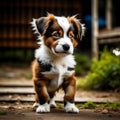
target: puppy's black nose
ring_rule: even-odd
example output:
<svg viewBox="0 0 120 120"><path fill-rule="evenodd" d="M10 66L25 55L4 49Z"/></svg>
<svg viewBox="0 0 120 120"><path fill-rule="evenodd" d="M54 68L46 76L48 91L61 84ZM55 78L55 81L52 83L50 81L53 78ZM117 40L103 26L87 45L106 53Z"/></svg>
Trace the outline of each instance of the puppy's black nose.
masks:
<svg viewBox="0 0 120 120"><path fill-rule="evenodd" d="M62 45L64 50L67 51L69 50L70 46L67 44L63 44L65 45Z"/></svg>

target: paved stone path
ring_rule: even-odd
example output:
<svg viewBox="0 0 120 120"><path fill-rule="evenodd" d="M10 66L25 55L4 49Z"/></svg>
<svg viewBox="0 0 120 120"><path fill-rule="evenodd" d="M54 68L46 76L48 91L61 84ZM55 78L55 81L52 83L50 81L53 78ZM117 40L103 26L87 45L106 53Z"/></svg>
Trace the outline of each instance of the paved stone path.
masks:
<svg viewBox="0 0 120 120"><path fill-rule="evenodd" d="M15 102L19 101L24 102L34 102L34 92L32 84L32 81L31 80L19 79L13 79L7 80L9 79L4 79L2 80L1 78L0 83L0 97L1 95L0 100L2 102ZM83 103L87 101L92 101L96 103L109 102L113 102L120 101L120 95L119 93L109 92L102 92L90 91L78 90L76 93L75 101L78 102ZM62 90L60 90L56 95L55 100L62 103L63 99L64 94Z"/></svg>

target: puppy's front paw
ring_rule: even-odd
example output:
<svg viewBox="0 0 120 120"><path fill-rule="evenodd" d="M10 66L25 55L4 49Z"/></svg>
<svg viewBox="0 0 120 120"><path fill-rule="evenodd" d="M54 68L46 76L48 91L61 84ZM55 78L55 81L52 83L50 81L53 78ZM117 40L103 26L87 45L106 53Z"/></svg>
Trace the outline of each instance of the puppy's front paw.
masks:
<svg viewBox="0 0 120 120"><path fill-rule="evenodd" d="M44 103L46 104L40 105L38 106L36 110L37 113L42 112L50 112L50 105L48 103Z"/></svg>
<svg viewBox="0 0 120 120"><path fill-rule="evenodd" d="M67 102L66 106L65 107L65 111L68 112L78 113L79 111L79 110L75 105L74 103Z"/></svg>

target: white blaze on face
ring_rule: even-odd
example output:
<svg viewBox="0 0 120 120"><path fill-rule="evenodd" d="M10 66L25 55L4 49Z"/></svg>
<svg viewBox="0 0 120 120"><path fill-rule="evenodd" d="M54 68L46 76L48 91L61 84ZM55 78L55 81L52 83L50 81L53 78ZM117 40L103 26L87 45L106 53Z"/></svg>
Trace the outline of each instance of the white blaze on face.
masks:
<svg viewBox="0 0 120 120"><path fill-rule="evenodd" d="M58 23L62 29L63 31L63 37L58 40L59 42L55 49L58 53L61 52L61 53L64 52L63 46L61 45L68 44L70 48L69 49L67 52L71 54L73 53L73 45L71 40L67 35L68 31L70 27L70 24L67 18L63 17L54 17L56 18Z"/></svg>
<svg viewBox="0 0 120 120"><path fill-rule="evenodd" d="M65 35L65 32L66 34L69 29L70 27L70 24L68 20L66 19L68 18L62 17L54 17L57 19L58 23L63 30Z"/></svg>

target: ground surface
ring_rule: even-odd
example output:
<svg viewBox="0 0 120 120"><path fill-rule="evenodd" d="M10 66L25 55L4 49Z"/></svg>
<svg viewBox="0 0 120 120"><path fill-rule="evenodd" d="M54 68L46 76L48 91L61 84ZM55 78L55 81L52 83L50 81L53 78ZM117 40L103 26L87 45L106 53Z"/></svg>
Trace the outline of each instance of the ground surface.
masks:
<svg viewBox="0 0 120 120"><path fill-rule="evenodd" d="M100 110L92 109L93 110L87 109L80 109L80 112L77 114L69 113L65 113L64 109L60 108L56 108L52 109L50 113L39 113L39 114L34 111L32 107L32 105L28 104L30 105L24 104L25 105L21 104L23 105L18 104L14 104L14 106L10 105L5 106L5 103L4 106L1 107L6 111L5 115L0 115L0 120L120 120L120 112L109 111L105 112L104 112Z"/></svg>
<svg viewBox="0 0 120 120"><path fill-rule="evenodd" d="M69 113L65 113L64 108L62 107L60 107L52 109L50 113L43 113L39 114L35 112L35 111L32 107L32 105L34 101L34 96L33 98L34 91L32 86L31 75L31 71L29 67L8 67L7 65L7 67L3 65L4 66L0 66L0 111L4 112L0 115L0 120L120 120L120 110L116 111L111 110L107 109L100 109L102 108L96 109L81 109L80 107L80 112L77 114ZM105 102L110 101L108 102L120 101L120 93L112 92L101 92L91 91L77 90L76 98L76 102L78 102L82 103L87 101L100 102ZM63 99L63 93L61 90L57 95L56 100L61 102Z"/></svg>

